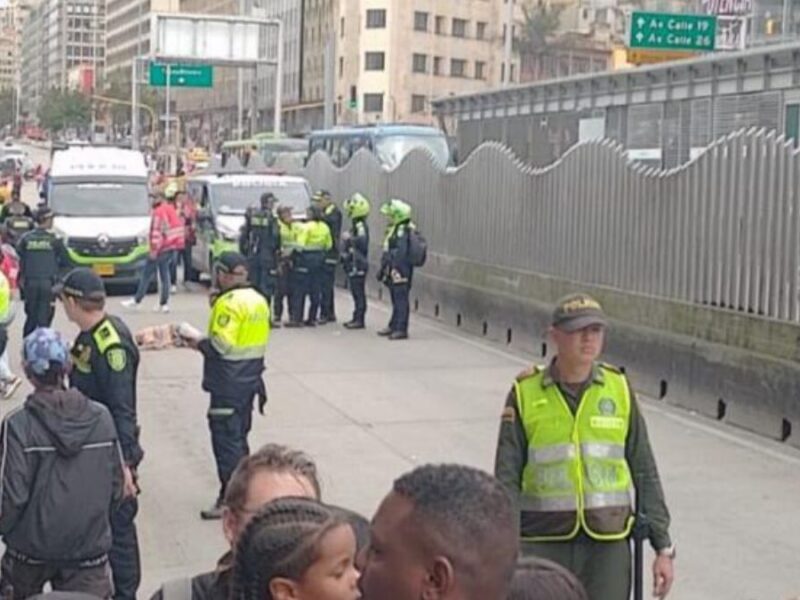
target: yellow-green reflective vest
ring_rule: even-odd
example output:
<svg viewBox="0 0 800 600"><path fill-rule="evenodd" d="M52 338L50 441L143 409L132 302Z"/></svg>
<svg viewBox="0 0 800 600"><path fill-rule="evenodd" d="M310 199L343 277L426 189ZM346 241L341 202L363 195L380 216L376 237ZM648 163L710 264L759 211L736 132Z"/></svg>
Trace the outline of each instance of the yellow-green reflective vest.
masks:
<svg viewBox="0 0 800 600"><path fill-rule="evenodd" d="M304 250L313 251L319 250L326 251L332 248L333 242L329 227L323 221L312 221L305 224L300 237L301 241L301 245Z"/></svg>
<svg viewBox="0 0 800 600"><path fill-rule="evenodd" d="M302 226L300 223L294 222L287 224L280 220L279 222L281 245L283 249L290 249L297 248L302 231Z"/></svg>
<svg viewBox="0 0 800 600"><path fill-rule="evenodd" d="M8 318L10 309L11 291L9 282L6 276L0 271L0 324L5 323L6 319Z"/></svg>
<svg viewBox="0 0 800 600"><path fill-rule="evenodd" d="M265 354L270 332L270 313L269 308L263 296L252 288L235 288L220 295L213 304L209 322L209 338L211 343L220 354L223 360L236 361L262 358Z"/></svg>
<svg viewBox="0 0 800 600"><path fill-rule="evenodd" d="M574 415L555 383L543 385L544 371L539 370L515 383L519 414L528 440L528 458L522 474L522 486L520 498L520 521L522 538L528 541L563 541L575 538L582 528L590 537L602 541L620 540L628 536L633 524L631 504L632 478L625 456L625 446L630 424L630 393L625 376L612 368L602 366L603 383L593 382L585 391Z"/></svg>

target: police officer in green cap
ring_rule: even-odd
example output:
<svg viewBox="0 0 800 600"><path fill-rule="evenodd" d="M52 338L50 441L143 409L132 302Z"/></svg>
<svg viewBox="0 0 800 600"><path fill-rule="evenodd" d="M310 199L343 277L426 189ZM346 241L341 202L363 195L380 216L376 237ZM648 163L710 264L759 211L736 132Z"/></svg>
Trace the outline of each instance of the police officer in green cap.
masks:
<svg viewBox="0 0 800 600"><path fill-rule="evenodd" d="M649 538L656 555L653 566L654 596L664 598L669 591L674 577L673 562L676 553L669 534L670 518L642 414L624 372L598 361L604 342L608 322L599 303L585 293L563 297L557 304L548 333L557 353L548 367L533 367L516 377L502 415L494 473L518 501L522 553L558 562L580 578L591 600L629 600L631 577L630 537L634 523L633 497L637 498L639 514L645 515L650 527Z"/></svg>
<svg viewBox="0 0 800 600"><path fill-rule="evenodd" d="M368 199L360 193L355 193L352 197L346 200L343 205L346 213L351 220L351 229L343 234L343 243L342 260L354 304L354 312L351 320L343 325L348 329L363 329L365 325L365 318L367 307L365 284L368 270L369 230L367 220L370 210L370 205Z"/></svg>

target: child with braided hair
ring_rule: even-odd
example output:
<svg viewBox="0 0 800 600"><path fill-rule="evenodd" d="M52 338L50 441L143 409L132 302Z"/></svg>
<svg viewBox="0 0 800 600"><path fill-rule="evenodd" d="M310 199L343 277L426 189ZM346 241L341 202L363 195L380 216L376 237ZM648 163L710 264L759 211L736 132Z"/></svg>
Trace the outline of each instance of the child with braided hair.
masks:
<svg viewBox="0 0 800 600"><path fill-rule="evenodd" d="M355 566L356 540L353 530L344 512L311 499L298 497L278 499L265 505L252 519L240 537L234 554L235 559L231 600L358 600L361 596L357 583L359 574Z"/></svg>

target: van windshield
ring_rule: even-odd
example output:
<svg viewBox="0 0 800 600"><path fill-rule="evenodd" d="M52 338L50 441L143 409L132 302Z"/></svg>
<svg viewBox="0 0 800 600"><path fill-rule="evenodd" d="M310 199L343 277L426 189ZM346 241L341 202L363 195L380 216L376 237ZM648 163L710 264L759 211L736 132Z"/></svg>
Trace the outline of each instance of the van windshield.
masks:
<svg viewBox="0 0 800 600"><path fill-rule="evenodd" d="M224 183L216 184L211 187L211 200L214 207L220 214L234 215L244 214L249 207L257 207L262 193L270 192L276 196L278 206L290 206L294 212L304 212L310 204L310 194L305 182L288 182L272 183L253 181L238 183Z"/></svg>
<svg viewBox="0 0 800 600"><path fill-rule="evenodd" d="M49 198L50 205L55 214L60 216L83 217L100 217L145 216L149 215L150 209L147 187L145 183L54 183Z"/></svg>

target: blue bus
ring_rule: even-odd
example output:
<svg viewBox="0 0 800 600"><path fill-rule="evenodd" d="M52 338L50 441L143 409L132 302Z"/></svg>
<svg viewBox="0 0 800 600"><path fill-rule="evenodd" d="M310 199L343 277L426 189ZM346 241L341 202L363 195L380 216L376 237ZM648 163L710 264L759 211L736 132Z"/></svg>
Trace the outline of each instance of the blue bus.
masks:
<svg viewBox="0 0 800 600"><path fill-rule="evenodd" d="M424 126L388 124L386 125L345 127L315 131L310 134L308 144L308 159L317 151L325 151L336 166L343 166L360 148L366 148L375 155L382 164L390 168L395 166L413 149L422 147L428 150L436 162L443 168L453 164L447 137L439 128Z"/></svg>

